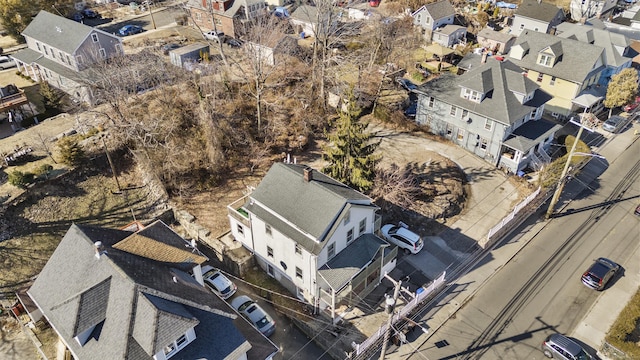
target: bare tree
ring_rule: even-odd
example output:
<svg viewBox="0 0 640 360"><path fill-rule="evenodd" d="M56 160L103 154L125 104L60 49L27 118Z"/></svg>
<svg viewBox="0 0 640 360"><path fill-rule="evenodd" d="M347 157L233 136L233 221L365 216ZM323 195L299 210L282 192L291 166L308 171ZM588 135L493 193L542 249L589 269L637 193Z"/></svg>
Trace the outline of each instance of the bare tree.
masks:
<svg viewBox="0 0 640 360"><path fill-rule="evenodd" d="M41 132L36 130L34 133L34 138L33 136L32 141L36 142L38 144L37 146L41 148L53 162L57 164L57 162L54 158L51 150L50 143L50 139L49 139L42 133Z"/></svg>
<svg viewBox="0 0 640 360"><path fill-rule="evenodd" d="M371 193L372 197L406 208L410 207L415 201L421 191L417 180L410 167L401 168L394 163L387 168L378 168L374 185Z"/></svg>

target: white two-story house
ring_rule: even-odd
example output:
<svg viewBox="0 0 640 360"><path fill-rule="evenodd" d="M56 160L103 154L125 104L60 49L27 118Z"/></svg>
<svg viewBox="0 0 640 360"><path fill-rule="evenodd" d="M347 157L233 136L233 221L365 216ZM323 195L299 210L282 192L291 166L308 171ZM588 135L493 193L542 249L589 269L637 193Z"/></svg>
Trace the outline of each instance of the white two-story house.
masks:
<svg viewBox="0 0 640 360"><path fill-rule="evenodd" d="M27 47L12 55L15 60L19 71L35 81L45 80L51 85L65 92L78 100L93 103L93 99L89 90L82 85L89 76L87 69L97 62L123 54L122 40L118 37L103 31L45 11L40 11L22 33L26 41Z"/></svg>
<svg viewBox="0 0 640 360"><path fill-rule="evenodd" d="M256 189L250 194L228 206L232 236L255 254L256 262L269 274L276 279L298 297L311 303L320 311L325 310L333 319L336 315L336 310L341 303L357 302L379 284L384 274L394 269L397 248L390 245L376 235L380 227L379 209L370 198L327 176L304 165L276 163L271 168Z"/></svg>

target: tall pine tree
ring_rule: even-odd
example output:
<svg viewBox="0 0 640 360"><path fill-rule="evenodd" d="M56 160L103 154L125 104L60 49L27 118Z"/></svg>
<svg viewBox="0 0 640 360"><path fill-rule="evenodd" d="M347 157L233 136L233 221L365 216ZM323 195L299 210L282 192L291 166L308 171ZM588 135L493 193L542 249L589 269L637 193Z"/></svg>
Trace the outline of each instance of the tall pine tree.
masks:
<svg viewBox="0 0 640 360"><path fill-rule="evenodd" d="M330 163L323 169L324 173L341 182L361 192L366 192L372 188L375 175L375 169L380 157L373 154L380 143L373 140L373 135L365 131L368 124L360 121L361 109L357 106L352 89L348 94L348 102L346 110L339 110L339 117L335 123L335 129L331 134L327 134L328 145L324 147L323 159Z"/></svg>

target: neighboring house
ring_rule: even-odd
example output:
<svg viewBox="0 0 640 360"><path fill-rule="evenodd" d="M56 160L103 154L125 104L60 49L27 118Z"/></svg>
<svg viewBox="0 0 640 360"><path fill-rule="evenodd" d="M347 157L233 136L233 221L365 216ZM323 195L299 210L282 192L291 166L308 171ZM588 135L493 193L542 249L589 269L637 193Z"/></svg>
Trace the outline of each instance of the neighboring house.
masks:
<svg viewBox="0 0 640 360"><path fill-rule="evenodd" d="M261 43L249 41L245 42L244 49L245 55L251 58L258 59L267 65L274 66L277 62L286 61L282 58L286 58L290 56L302 56L302 51L298 43L296 38L274 30L262 39Z"/></svg>
<svg viewBox="0 0 640 360"><path fill-rule="evenodd" d="M433 31L432 37L432 41L446 47L452 47L456 44L463 42L466 42L466 37L467 31L466 27L461 26L457 25L446 25Z"/></svg>
<svg viewBox="0 0 640 360"><path fill-rule="evenodd" d="M272 359L279 349L221 299L202 284L201 264L207 259L160 220L148 226L131 231L76 225L71 226L27 293L57 334L69 353L63 358L84 359L132 359L165 360L173 357L177 359ZM197 280L190 276L190 272L196 274ZM39 315L36 310L30 314Z"/></svg>
<svg viewBox="0 0 640 360"><path fill-rule="evenodd" d="M561 126L541 118L544 110L545 104L550 98L549 94L541 90L539 86L522 72L521 68L507 60L501 61L494 58L487 58L485 53L482 64L461 75L445 74L434 80L426 83L418 88L418 104L416 122L429 126L433 133L446 137L459 146L482 158L497 167L513 173L527 168L538 169L551 160L546 151L553 140L555 133Z"/></svg>
<svg viewBox="0 0 640 360"><path fill-rule="evenodd" d="M478 44L488 50L496 54L504 54L508 53L513 43L515 42L516 38L514 35L496 31L489 28L485 27L478 33L477 38Z"/></svg>
<svg viewBox="0 0 640 360"><path fill-rule="evenodd" d="M311 36L314 37L318 34L323 34L328 35L336 29L337 21L339 15L337 12L333 12L323 15L324 20L319 22L319 15L318 10L315 6L307 5L301 5L293 12L289 18L289 22L297 35L304 33L305 37Z"/></svg>
<svg viewBox="0 0 640 360"><path fill-rule="evenodd" d="M377 286L386 272L390 272L394 268L397 249L375 235L379 231L381 218L377 213L379 209L370 198L327 176L306 166L286 163L275 163L254 191L230 205L228 209L232 235L254 254L258 264L299 298L303 299L314 305L319 310L326 311L336 320L336 311L341 304L357 302Z"/></svg>
<svg viewBox="0 0 640 360"><path fill-rule="evenodd" d="M638 53L631 46L631 40L626 36L622 34L610 31L605 28L598 28L593 26L570 23L563 23L558 26L556 35L563 38L573 39L586 43L602 47L605 51L606 62L605 63L606 67L602 72L599 78L599 84L605 87L607 86L612 76L626 68L631 67L633 59Z"/></svg>
<svg viewBox="0 0 640 360"><path fill-rule="evenodd" d="M193 43L170 51L169 54L170 60L173 65L180 67L184 67L185 63L197 63L201 61L204 56L208 56L210 53L210 48L208 43Z"/></svg>
<svg viewBox="0 0 640 360"><path fill-rule="evenodd" d="M583 21L594 17L601 18L605 18L612 14L618 2L617 0L571 0L569 6L572 20L577 21Z"/></svg>
<svg viewBox="0 0 640 360"><path fill-rule="evenodd" d="M545 110L554 117L562 119L567 119L580 107L572 101L583 92L597 84L601 73L606 67L606 58L604 48L579 41L527 30L520 35L508 54L507 58L522 68L530 79L536 82L543 90L552 95L553 99L545 105Z"/></svg>
<svg viewBox="0 0 640 360"><path fill-rule="evenodd" d="M413 24L421 27L428 34L432 32L436 29L445 25L452 24L454 23L455 13L455 9L448 0L439 1L424 5L410 15L413 17Z"/></svg>
<svg viewBox="0 0 640 360"><path fill-rule="evenodd" d="M45 11L40 11L22 33L26 41L27 47L12 55L16 62L19 71L28 76L35 81L45 81L75 98L90 103L94 103L90 91L83 85L90 78L87 69L97 62L123 54L122 40L118 37L103 31Z"/></svg>
<svg viewBox="0 0 640 360"><path fill-rule="evenodd" d="M185 6L190 15L188 21L189 25L196 26L204 32L211 30L222 31L226 35L233 37L239 37L246 33L246 26L250 26L250 22L255 19L268 14L266 3L262 0L229 0L225 1L203 0L188 0Z"/></svg>
<svg viewBox="0 0 640 360"><path fill-rule="evenodd" d="M564 21L565 16L563 10L552 4L534 0L524 0L516 11L511 29L511 35L519 36L523 30L531 30L544 33L550 33L556 26Z"/></svg>

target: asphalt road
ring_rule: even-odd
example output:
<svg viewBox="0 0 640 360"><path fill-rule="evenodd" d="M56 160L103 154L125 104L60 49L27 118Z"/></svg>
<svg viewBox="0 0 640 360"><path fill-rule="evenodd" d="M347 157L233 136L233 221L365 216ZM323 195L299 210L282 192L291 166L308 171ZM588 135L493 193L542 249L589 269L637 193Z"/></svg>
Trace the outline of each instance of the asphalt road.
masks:
<svg viewBox="0 0 640 360"><path fill-rule="evenodd" d="M591 183L570 205L571 209L553 220L518 254L497 273L457 314L435 333L420 349L421 358L433 359L546 359L540 349L540 345L547 335L555 332L570 333L579 323L599 294L583 285L580 280L581 275L594 259L601 256L610 258L624 266L638 260L628 258L638 240L637 220L632 210L638 203L640 167L640 142L636 142L616 159L608 159L609 165L596 158L590 171L604 171L597 180ZM588 351L595 354L595 344L583 344ZM616 287L616 281L623 273L611 281L607 287ZM618 307L625 304L611 304Z"/></svg>
<svg viewBox="0 0 640 360"><path fill-rule="evenodd" d="M108 33L117 33L120 28L125 25L137 25L143 27L146 31L154 29L153 25L155 21L156 28L168 25L175 22L175 17L184 14L184 10L176 6L172 6L170 7L164 7L159 10L153 9L153 22L148 11L143 15L134 17L129 16L119 19L85 19L83 21L86 25L96 27Z"/></svg>

